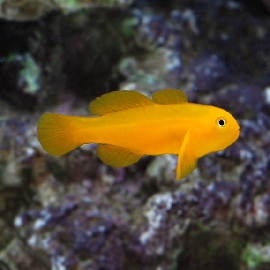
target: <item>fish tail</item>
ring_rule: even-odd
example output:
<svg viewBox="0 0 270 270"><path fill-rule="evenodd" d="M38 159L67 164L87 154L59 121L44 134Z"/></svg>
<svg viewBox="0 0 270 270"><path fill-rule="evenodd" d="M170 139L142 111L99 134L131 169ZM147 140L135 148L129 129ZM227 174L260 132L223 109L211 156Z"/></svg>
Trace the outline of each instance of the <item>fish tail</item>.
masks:
<svg viewBox="0 0 270 270"><path fill-rule="evenodd" d="M45 113L40 119L37 126L37 132L38 138L44 150L50 154L56 156L60 156L65 154L73 150L81 145L85 143L82 139L81 132L79 131L83 129L81 118L86 119L87 118L72 116L68 116L59 114L49 113Z"/></svg>

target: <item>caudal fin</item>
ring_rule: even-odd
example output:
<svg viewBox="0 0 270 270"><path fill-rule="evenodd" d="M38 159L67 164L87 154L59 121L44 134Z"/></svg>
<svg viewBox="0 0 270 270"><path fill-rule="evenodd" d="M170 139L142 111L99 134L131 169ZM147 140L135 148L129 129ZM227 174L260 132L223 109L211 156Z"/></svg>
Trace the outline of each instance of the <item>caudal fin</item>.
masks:
<svg viewBox="0 0 270 270"><path fill-rule="evenodd" d="M37 125L37 132L38 138L44 150L50 154L56 156L60 156L65 154L73 150L84 143L76 136L76 120L78 120L78 117L61 115L62 114L46 113L40 119Z"/></svg>

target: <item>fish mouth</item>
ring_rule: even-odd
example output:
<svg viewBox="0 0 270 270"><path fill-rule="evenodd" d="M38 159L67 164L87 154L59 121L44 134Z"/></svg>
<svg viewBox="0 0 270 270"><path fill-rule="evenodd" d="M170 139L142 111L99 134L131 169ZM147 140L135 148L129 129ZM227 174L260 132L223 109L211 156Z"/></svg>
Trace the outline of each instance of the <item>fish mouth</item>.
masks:
<svg viewBox="0 0 270 270"><path fill-rule="evenodd" d="M236 128L235 134L236 140L240 135L240 128L238 128L237 130Z"/></svg>
<svg viewBox="0 0 270 270"><path fill-rule="evenodd" d="M237 138L239 138L241 132L240 131L240 127L237 131L238 135L237 133Z"/></svg>

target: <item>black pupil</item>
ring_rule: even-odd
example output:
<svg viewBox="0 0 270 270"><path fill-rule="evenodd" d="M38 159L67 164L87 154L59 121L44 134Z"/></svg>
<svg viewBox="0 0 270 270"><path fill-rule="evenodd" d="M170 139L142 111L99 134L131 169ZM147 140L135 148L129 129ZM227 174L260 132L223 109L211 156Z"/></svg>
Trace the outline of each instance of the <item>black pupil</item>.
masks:
<svg viewBox="0 0 270 270"><path fill-rule="evenodd" d="M221 119L221 120L218 121L218 122L220 126L224 126L225 125L225 121Z"/></svg>

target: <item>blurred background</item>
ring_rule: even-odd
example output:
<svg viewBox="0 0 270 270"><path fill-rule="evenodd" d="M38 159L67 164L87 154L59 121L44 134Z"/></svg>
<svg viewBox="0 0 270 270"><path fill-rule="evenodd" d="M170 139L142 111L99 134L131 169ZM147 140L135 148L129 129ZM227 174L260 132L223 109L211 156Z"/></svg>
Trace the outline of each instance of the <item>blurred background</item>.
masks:
<svg viewBox="0 0 270 270"><path fill-rule="evenodd" d="M270 41L270 0L263 0L22 0L0 0L0 208L0 270L119 270L124 269L139 270L201 270L270 270ZM231 112L240 123L241 135L237 142L225 150L201 158L194 172L181 181L176 181L174 172L177 156L144 157L137 163L126 168L115 169L105 165L97 158L95 145L86 145L62 157L52 157L44 152L36 137L36 125L40 116L47 111L73 115L88 115L88 103L98 96L118 89L137 90L149 96L158 89L175 88L184 90L190 102L215 105Z"/></svg>

